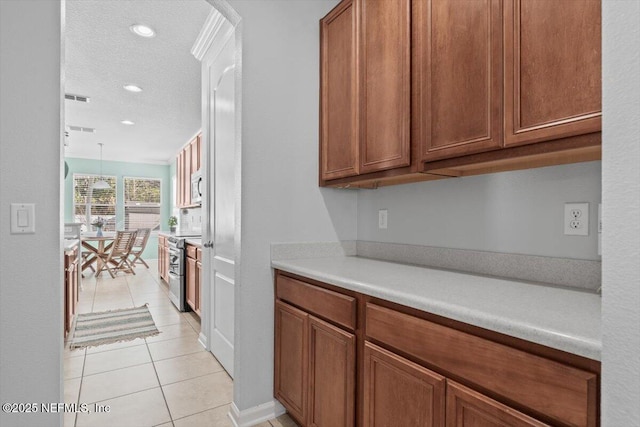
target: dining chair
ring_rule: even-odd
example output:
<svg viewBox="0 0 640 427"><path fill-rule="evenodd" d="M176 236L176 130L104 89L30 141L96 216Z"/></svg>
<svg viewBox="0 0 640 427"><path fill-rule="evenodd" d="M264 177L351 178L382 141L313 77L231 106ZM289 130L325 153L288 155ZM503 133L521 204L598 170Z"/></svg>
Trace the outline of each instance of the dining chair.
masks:
<svg viewBox="0 0 640 427"><path fill-rule="evenodd" d="M136 238L129 256L129 263L132 268L135 267L135 263L140 263L149 268L148 264L141 258L142 254L145 249L151 232L151 228L142 228L137 230Z"/></svg>
<svg viewBox="0 0 640 427"><path fill-rule="evenodd" d="M117 231L115 239L110 251L99 256L101 257L102 265L96 273L97 278L105 269L108 270L113 279L118 272L129 272L135 275L135 272L130 264L129 266L128 258L136 238L136 231Z"/></svg>

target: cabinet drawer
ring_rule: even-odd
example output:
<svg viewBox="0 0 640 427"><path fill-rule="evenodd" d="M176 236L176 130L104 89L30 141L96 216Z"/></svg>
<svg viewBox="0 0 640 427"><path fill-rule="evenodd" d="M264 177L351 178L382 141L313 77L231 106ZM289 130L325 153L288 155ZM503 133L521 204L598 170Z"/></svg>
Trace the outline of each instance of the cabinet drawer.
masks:
<svg viewBox="0 0 640 427"><path fill-rule="evenodd" d="M370 338L421 360L429 367L446 375L455 377L494 393L507 403L520 405L565 424L580 426L595 426L597 422L597 375L482 338L409 315L369 303L366 306L366 335Z"/></svg>
<svg viewBox="0 0 640 427"><path fill-rule="evenodd" d="M186 245L186 253L187 257L191 258L196 259L196 255L197 247L192 245Z"/></svg>
<svg viewBox="0 0 640 427"><path fill-rule="evenodd" d="M356 299L351 297L294 279L279 274L276 281L276 297L289 302L309 312L334 322L349 329L354 330L356 325Z"/></svg>

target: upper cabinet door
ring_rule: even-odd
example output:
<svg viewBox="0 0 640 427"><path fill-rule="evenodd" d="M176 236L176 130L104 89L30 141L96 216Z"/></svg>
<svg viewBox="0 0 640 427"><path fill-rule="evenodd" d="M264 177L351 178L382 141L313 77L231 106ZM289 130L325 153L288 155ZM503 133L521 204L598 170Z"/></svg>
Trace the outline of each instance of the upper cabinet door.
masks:
<svg viewBox="0 0 640 427"><path fill-rule="evenodd" d="M502 13L500 0L464 0L460 1L440 0L427 0L413 2L413 34L412 47L414 80L413 117L413 136L417 139L423 161L458 156L502 147Z"/></svg>
<svg viewBox="0 0 640 427"><path fill-rule="evenodd" d="M360 173L372 172L410 165L410 71L410 34L411 4L410 0L359 0L360 26L360 64L361 68L360 117Z"/></svg>
<svg viewBox="0 0 640 427"><path fill-rule="evenodd" d="M601 2L597 0L537 0L533 1L505 0L505 39L505 145L512 146L601 131Z"/></svg>
<svg viewBox="0 0 640 427"><path fill-rule="evenodd" d="M321 180L327 180L358 175L358 136L357 116L358 84L357 75L356 14L354 2L350 0L342 3L324 18L321 21L321 117L320 136Z"/></svg>

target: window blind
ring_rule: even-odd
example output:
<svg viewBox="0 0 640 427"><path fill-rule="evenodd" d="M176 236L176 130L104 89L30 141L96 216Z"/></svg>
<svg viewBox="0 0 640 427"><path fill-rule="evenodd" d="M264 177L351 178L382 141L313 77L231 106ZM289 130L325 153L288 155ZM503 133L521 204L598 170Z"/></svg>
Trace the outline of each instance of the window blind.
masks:
<svg viewBox="0 0 640 427"><path fill-rule="evenodd" d="M124 225L126 230L135 230L141 228L150 228L153 230L159 230L161 217L160 213L161 199L161 183L160 179L146 178L140 178L124 177Z"/></svg>
<svg viewBox="0 0 640 427"><path fill-rule="evenodd" d="M117 201L116 190L116 176L103 176L83 174L74 174L74 220L83 224L80 230L84 231L95 230L95 227L91 225L100 217L105 224L102 230L109 231L114 231L116 228L116 205ZM94 183L101 179L104 179L112 188L100 190L92 188Z"/></svg>

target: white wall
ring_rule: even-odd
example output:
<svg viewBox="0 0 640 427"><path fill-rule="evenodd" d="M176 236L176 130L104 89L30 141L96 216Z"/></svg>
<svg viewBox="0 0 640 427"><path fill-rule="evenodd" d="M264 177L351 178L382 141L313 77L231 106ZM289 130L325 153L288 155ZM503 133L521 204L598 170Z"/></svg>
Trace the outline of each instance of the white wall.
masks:
<svg viewBox="0 0 640 427"><path fill-rule="evenodd" d="M597 260L597 205L601 200L601 161L425 182L381 188L374 190L361 190L358 195L358 240L375 241L544 256ZM590 202L590 236L565 236L563 232L564 202ZM378 209L388 209L388 229L378 230Z"/></svg>
<svg viewBox="0 0 640 427"><path fill-rule="evenodd" d="M0 236L0 402L63 402L61 381L63 320L62 315L62 270L61 231L63 214L60 183L62 175L61 164L62 153L60 117L61 103L60 66L61 2L45 0L28 1L0 1ZM28 235L10 235L10 203L36 203L36 233ZM52 426L61 424L61 414L8 414L1 411L0 426Z"/></svg>
<svg viewBox="0 0 640 427"><path fill-rule="evenodd" d="M603 116L604 137L603 144L603 256L602 333L603 337L602 410L602 427L640 426L640 120L640 2L634 1L604 0L603 5Z"/></svg>
<svg viewBox="0 0 640 427"><path fill-rule="evenodd" d="M241 15L243 56L242 73L243 108L242 113L242 246L241 265L237 271L235 366L234 402L239 409L243 410L271 401L273 396L273 279L270 267L270 242L351 240L356 238L356 192L318 188L319 21L338 1L236 0L228 3Z"/></svg>

